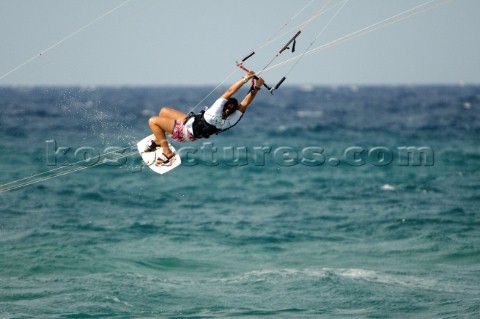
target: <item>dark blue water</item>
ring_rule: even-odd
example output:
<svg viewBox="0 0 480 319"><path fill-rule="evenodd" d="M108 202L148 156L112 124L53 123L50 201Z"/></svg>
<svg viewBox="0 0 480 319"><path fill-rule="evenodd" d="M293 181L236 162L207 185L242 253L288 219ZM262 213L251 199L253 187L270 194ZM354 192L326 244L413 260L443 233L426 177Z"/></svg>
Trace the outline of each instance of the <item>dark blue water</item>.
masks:
<svg viewBox="0 0 480 319"><path fill-rule="evenodd" d="M480 316L480 86L426 86L422 87L283 87L273 97L262 91L236 128L217 136L189 144L173 144L182 155L183 165L165 175L158 175L143 166L138 155L113 160L117 156L133 151L137 141L149 134L147 119L165 105L188 113L212 88L0 88L0 151L1 155L0 230L0 318L224 318L228 317L319 318L476 318ZM211 96L204 104L212 103L217 96Z"/></svg>

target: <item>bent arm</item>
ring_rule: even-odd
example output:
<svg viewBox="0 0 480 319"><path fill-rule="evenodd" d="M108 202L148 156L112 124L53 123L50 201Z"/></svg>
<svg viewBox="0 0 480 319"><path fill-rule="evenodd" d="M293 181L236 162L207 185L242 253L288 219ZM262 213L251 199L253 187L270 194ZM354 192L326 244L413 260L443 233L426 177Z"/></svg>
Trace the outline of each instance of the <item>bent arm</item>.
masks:
<svg viewBox="0 0 480 319"><path fill-rule="evenodd" d="M231 98L243 85L245 83L243 79L241 79L232 85L221 97L222 99L226 99L227 100Z"/></svg>
<svg viewBox="0 0 480 319"><path fill-rule="evenodd" d="M244 113L247 108L251 103L254 99L256 95L260 89L264 82L262 78L259 78L256 82L256 83L253 89L248 93L240 104L238 108L239 111L243 113Z"/></svg>
<svg viewBox="0 0 480 319"><path fill-rule="evenodd" d="M253 77L254 77L255 73L253 71L249 71L245 78L238 81L231 86L220 98L227 99L227 100L231 98L247 81Z"/></svg>

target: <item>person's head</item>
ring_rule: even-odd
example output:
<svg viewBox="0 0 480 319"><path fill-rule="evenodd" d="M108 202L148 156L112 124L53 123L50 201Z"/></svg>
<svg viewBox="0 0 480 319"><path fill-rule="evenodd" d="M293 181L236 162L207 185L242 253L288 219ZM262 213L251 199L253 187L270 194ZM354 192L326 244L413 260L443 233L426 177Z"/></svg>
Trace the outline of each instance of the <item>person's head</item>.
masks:
<svg viewBox="0 0 480 319"><path fill-rule="evenodd" d="M233 98L229 98L225 104L223 110L222 114L222 118L225 119L230 115L236 111L238 107L238 103L237 99Z"/></svg>

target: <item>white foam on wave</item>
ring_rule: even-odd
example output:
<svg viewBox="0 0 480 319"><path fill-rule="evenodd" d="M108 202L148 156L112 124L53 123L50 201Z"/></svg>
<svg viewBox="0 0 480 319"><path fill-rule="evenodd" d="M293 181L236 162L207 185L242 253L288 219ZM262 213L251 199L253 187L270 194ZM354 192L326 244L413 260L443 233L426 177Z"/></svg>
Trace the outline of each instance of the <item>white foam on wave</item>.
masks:
<svg viewBox="0 0 480 319"><path fill-rule="evenodd" d="M323 111L317 110L299 110L301 111L297 111L297 116L301 118L319 118L323 117Z"/></svg>
<svg viewBox="0 0 480 319"><path fill-rule="evenodd" d="M126 305L124 306L132 307L132 305L125 301L120 300L118 297L114 296L110 298L116 303L120 303Z"/></svg>
<svg viewBox="0 0 480 319"><path fill-rule="evenodd" d="M395 187L389 184L385 184L381 186L381 190L388 191L392 191L396 189Z"/></svg>
<svg viewBox="0 0 480 319"><path fill-rule="evenodd" d="M359 269L340 269L335 272L340 277L356 279L368 281L390 285L399 285L407 287L416 288L433 289L437 284L436 280L431 279L419 278L414 276L402 275L392 275L369 270Z"/></svg>
<svg viewBox="0 0 480 319"><path fill-rule="evenodd" d="M219 279L219 281L231 283L275 282L281 279L297 279L302 277L312 279L316 278L339 277L356 281L365 281L389 285L397 285L412 288L433 289L438 287L436 280L416 277L407 275L398 275L388 274L371 270L359 269L341 269L326 268L316 269L274 269L256 270L235 276Z"/></svg>

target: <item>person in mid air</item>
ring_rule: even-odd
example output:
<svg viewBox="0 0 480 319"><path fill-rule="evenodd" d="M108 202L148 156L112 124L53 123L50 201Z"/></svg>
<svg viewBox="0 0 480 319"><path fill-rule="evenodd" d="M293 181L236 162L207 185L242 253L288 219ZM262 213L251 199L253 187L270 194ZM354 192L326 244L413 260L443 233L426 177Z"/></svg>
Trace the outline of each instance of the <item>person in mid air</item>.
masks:
<svg viewBox="0 0 480 319"><path fill-rule="evenodd" d="M166 136L167 132L173 140L180 142L191 142L201 138L207 138L213 134L217 134L234 126L240 119L248 106L253 100L265 81L260 77L256 80L254 85L240 104L233 96L241 87L255 76L254 71L249 71L246 76L232 85L211 107L197 115L187 115L176 110L164 107L161 110L158 116L151 117L148 123L155 137L147 146L144 152L152 152L161 146L163 154L158 157L156 165L161 165L166 164L176 155L170 150Z"/></svg>

